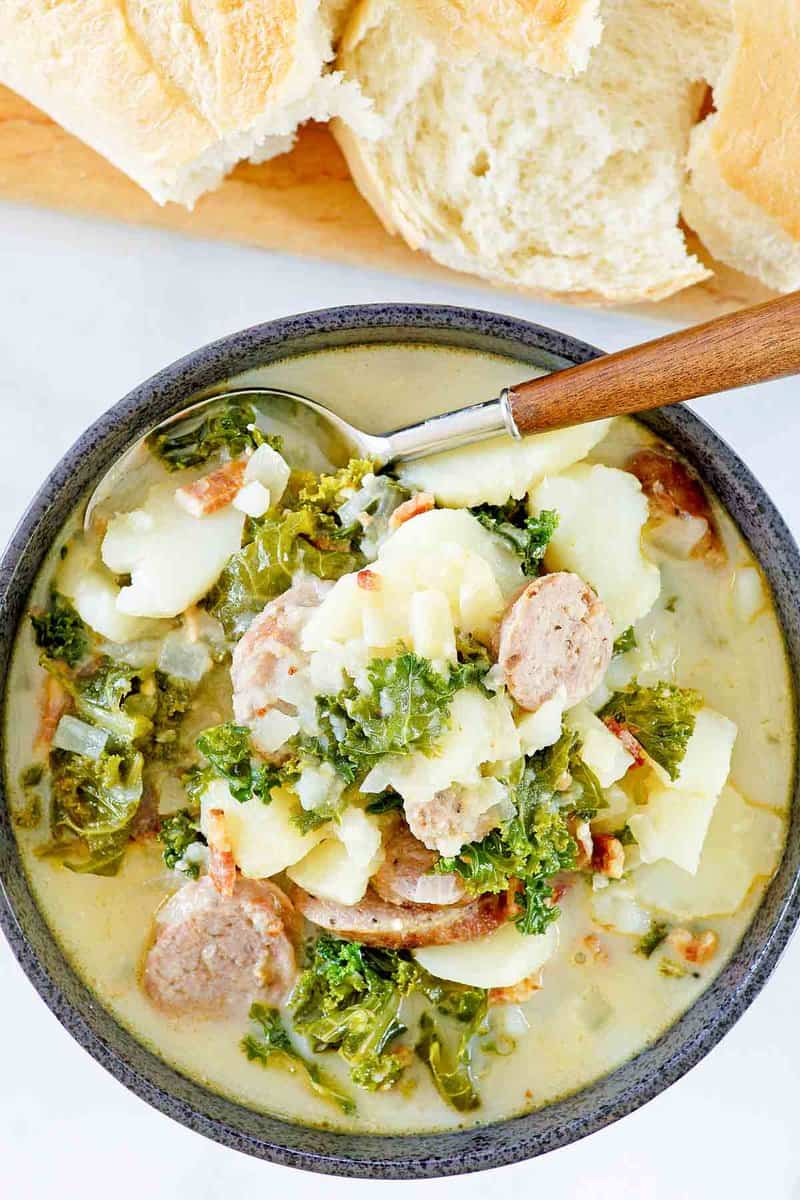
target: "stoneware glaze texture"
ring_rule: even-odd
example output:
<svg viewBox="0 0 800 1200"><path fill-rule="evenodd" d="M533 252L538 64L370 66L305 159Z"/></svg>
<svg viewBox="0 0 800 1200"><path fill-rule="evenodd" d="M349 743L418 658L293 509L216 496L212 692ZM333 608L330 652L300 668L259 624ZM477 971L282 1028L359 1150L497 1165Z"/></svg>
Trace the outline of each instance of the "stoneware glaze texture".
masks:
<svg viewBox="0 0 800 1200"><path fill-rule="evenodd" d="M339 1133L295 1125L253 1111L213 1093L175 1071L142 1046L99 1005L68 964L35 905L20 863L5 801L0 801L0 923L24 971L65 1028L114 1076L151 1105L189 1127L228 1146L277 1163L330 1174L377 1179L408 1179L458 1174L505 1165L542 1154L590 1134L644 1104L701 1060L750 1004L777 963L800 915L798 891L800 798L795 777L791 823L784 859L738 949L716 980L675 1025L637 1057L582 1091L530 1114L466 1131L388 1137ZM414 341L501 354L550 371L589 360L601 352L561 333L509 317L454 307L380 305L332 309L267 323L224 338L176 362L131 392L83 435L46 480L18 526L0 563L0 679L4 688L16 628L25 613L28 593L47 551L67 517L110 464L148 429L193 400L222 389L230 377L287 356L354 344ZM647 415L645 423L691 461L734 518L769 580L786 641L796 693L800 669L800 556L788 528L757 481L726 444L689 410L677 407Z"/></svg>

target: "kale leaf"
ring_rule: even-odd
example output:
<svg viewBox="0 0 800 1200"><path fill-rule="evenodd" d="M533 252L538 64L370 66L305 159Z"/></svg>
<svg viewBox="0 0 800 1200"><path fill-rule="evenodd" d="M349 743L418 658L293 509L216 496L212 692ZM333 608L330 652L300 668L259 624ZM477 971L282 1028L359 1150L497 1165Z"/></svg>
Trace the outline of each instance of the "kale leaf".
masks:
<svg viewBox="0 0 800 1200"><path fill-rule="evenodd" d="M486 669L482 662L462 663L452 666L447 674L437 671L430 660L408 651L393 658L371 660L366 669L370 691L360 691L352 682L337 695L317 697L317 711L320 733L307 741L307 746L317 757L331 762L344 780L351 784L380 757L390 754L404 754L416 749L428 749L448 726L451 699L458 689L480 683Z"/></svg>
<svg viewBox="0 0 800 1200"><path fill-rule="evenodd" d="M636 648L638 644L635 632L634 627L630 626L619 635L613 644L613 656L615 657L626 653Z"/></svg>
<svg viewBox="0 0 800 1200"><path fill-rule="evenodd" d="M520 557L523 571L528 577L537 575L549 543L558 525L558 513L554 510L543 510L535 515L528 514L526 500L512 500L501 506L483 505L474 507L470 511L484 527L498 536Z"/></svg>
<svg viewBox="0 0 800 1200"><path fill-rule="evenodd" d="M280 451L280 439L273 436L266 437L257 429L255 408L242 400L228 400L198 422L182 421L178 426L152 433L147 440L147 446L169 471L174 471L204 464L214 455L225 449L233 459L267 441Z"/></svg>
<svg viewBox="0 0 800 1200"><path fill-rule="evenodd" d="M653 922L648 931L638 942L636 946L636 952L648 958L652 956L655 951L666 939L669 933L669 927L666 923Z"/></svg>
<svg viewBox="0 0 800 1200"><path fill-rule="evenodd" d="M553 899L552 877L560 871L574 869L576 861L576 844L569 828L569 816L585 798L588 786L592 801L603 795L596 779L578 756L578 744L574 733L565 732L556 744L528 758L519 780L510 790L516 814L499 829L493 830L479 842L467 844L457 856L440 859L433 869L438 873L458 873L470 894L506 891L516 879L517 928L524 934L540 934L560 915ZM584 782L576 781L576 774L583 775Z"/></svg>
<svg viewBox="0 0 800 1200"><path fill-rule="evenodd" d="M337 1105L345 1115L351 1115L357 1110L353 1100L339 1089L338 1085L314 1063L303 1057L293 1044L280 1018L278 1011L255 1001L249 1010L249 1018L258 1028L258 1032L245 1035L241 1042L241 1047L249 1060L258 1062L265 1067L274 1064L282 1066L291 1073L303 1075L314 1092L323 1099Z"/></svg>
<svg viewBox="0 0 800 1200"><path fill-rule="evenodd" d="M57 592L52 592L47 611L41 614L32 614L31 618L36 644L48 658L65 662L68 666L74 666L86 655L89 645L88 629L70 602Z"/></svg>
<svg viewBox="0 0 800 1200"><path fill-rule="evenodd" d="M322 934L313 945L310 962L298 980L290 1000L295 1030L307 1037L316 1053L334 1049L349 1065L351 1078L357 1086L370 1090L384 1090L397 1084L409 1062L408 1048L396 1042L408 1031L401 1010L405 998L417 993L435 1006L437 1016L423 1014L417 1053L427 1063L443 1098L463 1112L479 1104L472 1077L471 1046L473 1036L483 1027L487 1009L487 991L449 983L431 976L405 952L375 949Z"/></svg>
<svg viewBox="0 0 800 1200"><path fill-rule="evenodd" d="M249 728L231 723L227 723L204 730L195 743L209 766L193 768L188 774L187 791L192 799L197 800L213 778L221 778L227 783L232 797L241 803L246 802L255 797L265 804L269 804L271 799L270 790L284 781L287 775L287 769L270 764L253 762Z"/></svg>
<svg viewBox="0 0 800 1200"><path fill-rule="evenodd" d="M299 491L298 500L299 507L318 512L333 514L351 497L357 492L366 476L374 473L375 465L370 459L351 459L346 466L331 474L316 476L309 476Z"/></svg>
<svg viewBox="0 0 800 1200"><path fill-rule="evenodd" d="M600 719L612 718L633 734L648 755L665 770L672 780L676 779L695 725L696 716L704 702L698 691L661 682L651 687L643 687L634 682L630 687L615 694L599 712Z"/></svg>
<svg viewBox="0 0 800 1200"><path fill-rule="evenodd" d="M166 866L170 869L174 869L184 856L189 847L196 843L203 843L204 839L200 833L197 818L187 809L183 809L162 819L158 833L158 838L164 846L163 859ZM185 863L183 870L186 875L195 880L199 874L199 867L197 863Z"/></svg>
<svg viewBox="0 0 800 1200"><path fill-rule="evenodd" d="M56 750L51 753L51 831L54 841L44 849L46 853L58 857L67 867L78 872L106 875L116 873L129 841L131 824L141 802L143 761L141 753L128 748L120 752L103 751L96 760L71 752Z"/></svg>
<svg viewBox="0 0 800 1200"><path fill-rule="evenodd" d="M229 559L210 596L210 611L222 624L228 636L239 637L266 604L290 587L295 573L301 569L320 578L334 580L363 566L364 559L344 542L330 541L318 515L309 506L293 511L271 512L261 519L248 522L248 542Z"/></svg>

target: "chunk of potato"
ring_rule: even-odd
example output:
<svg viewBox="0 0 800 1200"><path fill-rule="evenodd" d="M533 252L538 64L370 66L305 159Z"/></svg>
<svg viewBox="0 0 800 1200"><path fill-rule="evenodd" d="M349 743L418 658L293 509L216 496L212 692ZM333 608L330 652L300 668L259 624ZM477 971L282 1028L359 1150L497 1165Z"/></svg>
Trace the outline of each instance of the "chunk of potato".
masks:
<svg viewBox="0 0 800 1200"><path fill-rule="evenodd" d="M667 858L688 873L694 873L698 867L704 842L716 802L716 796L684 790L677 787L657 787L650 791L646 807L630 816L628 824L638 843L643 863L650 863Z"/></svg>
<svg viewBox="0 0 800 1200"><path fill-rule="evenodd" d="M579 704L567 712L565 720L568 727L579 735L581 743L580 755L583 761L596 776L602 788L606 788L623 777L634 762L633 756L626 750L622 743L592 711L584 704Z"/></svg>
<svg viewBox="0 0 800 1200"><path fill-rule="evenodd" d="M231 504L200 519L190 515L176 502L174 485L167 483L150 488L142 509L116 516L110 521L102 546L102 559L114 574L131 574L131 585L121 589L117 602L118 611L132 616L167 618L176 616L204 597L216 581L230 556L240 548L245 515Z"/></svg>
<svg viewBox="0 0 800 1200"><path fill-rule="evenodd" d="M471 986L484 988L512 987L538 972L553 955L558 945L558 931L554 923L541 935L522 935L510 921L489 935L469 941L421 948L411 952L422 967L438 978Z"/></svg>
<svg viewBox="0 0 800 1200"><path fill-rule="evenodd" d="M617 633L621 633L650 611L660 592L660 573L658 567L644 556L641 546L641 531L648 517L648 502L637 479L628 472L600 465L580 464L557 476L545 479L531 494L532 510L555 509L559 512L559 524L549 544L545 560L548 571L563 570L575 572L595 589L609 610Z"/></svg>
<svg viewBox="0 0 800 1200"><path fill-rule="evenodd" d="M123 614L117 607L120 589L112 575L96 556L96 549L79 537L71 541L68 553L59 566L55 583L57 590L71 600L81 619L100 636L114 642L121 643L162 636L169 631L170 626L162 622Z"/></svg>
<svg viewBox="0 0 800 1200"><path fill-rule="evenodd" d="M370 878L380 867L383 857L380 825L376 818L357 808L348 808L344 812L339 823L330 826L336 837L329 837L311 850L303 859L287 869L287 875L297 884L312 895L346 905L356 905L365 895Z"/></svg>
<svg viewBox="0 0 800 1200"><path fill-rule="evenodd" d="M414 651L421 656L433 660L457 661L455 631L449 603L445 594L437 589L425 589L412 593L409 609L409 622L411 642Z"/></svg>
<svg viewBox="0 0 800 1200"><path fill-rule="evenodd" d="M374 766L361 785L362 793L378 793L390 785L405 799L414 803L423 803L452 784L476 785L482 780L481 765L516 760L520 754L519 738L508 699L502 694L489 699L474 688L458 691L452 701L450 726L430 755L417 750L410 754L386 756Z"/></svg>
<svg viewBox="0 0 800 1200"><path fill-rule="evenodd" d="M517 723L517 730L520 740L521 751L526 755L532 755L545 748L555 744L561 736L565 694L565 689L559 688L555 695L534 711L528 712L522 711Z"/></svg>
<svg viewBox="0 0 800 1200"><path fill-rule="evenodd" d="M520 498L544 476L556 474L583 458L606 434L611 422L603 420L567 429L537 434L515 442L504 436L474 445L447 451L399 466L398 475L407 486L433 493L440 504L452 507L467 507L484 503L503 504L510 498Z"/></svg>
<svg viewBox="0 0 800 1200"><path fill-rule="evenodd" d="M696 715L694 729L679 769L676 786L682 789L710 795L718 796L727 779L729 773L733 748L737 733L737 726L725 716L708 707L704 707Z"/></svg>
<svg viewBox="0 0 800 1200"><path fill-rule="evenodd" d="M726 785L718 802L706 837L697 871L693 876L667 860L641 866L631 875L640 902L683 920L695 918L728 915L736 912L745 900L754 882L771 877L780 861L785 833L785 823L774 813L747 803L733 787Z"/></svg>
<svg viewBox="0 0 800 1200"><path fill-rule="evenodd" d="M435 567L444 546L452 545L471 555L481 558L488 564L504 597L516 591L524 581L518 557L498 538L483 527L472 514L462 510L434 509L418 516L400 526L383 544L378 560L380 564L397 563L413 571L421 585L432 582L426 572L429 566Z"/></svg>
<svg viewBox="0 0 800 1200"><path fill-rule="evenodd" d="M267 878L284 870L301 859L318 843L329 834L329 826L323 826L308 833L301 833L290 819L296 802L289 792L283 789L274 789L270 805L266 805L254 798L243 803L233 799L225 782L218 779L210 784L201 800L201 830L207 834L209 809L220 809L226 814L225 823L235 860L243 875L254 878Z"/></svg>

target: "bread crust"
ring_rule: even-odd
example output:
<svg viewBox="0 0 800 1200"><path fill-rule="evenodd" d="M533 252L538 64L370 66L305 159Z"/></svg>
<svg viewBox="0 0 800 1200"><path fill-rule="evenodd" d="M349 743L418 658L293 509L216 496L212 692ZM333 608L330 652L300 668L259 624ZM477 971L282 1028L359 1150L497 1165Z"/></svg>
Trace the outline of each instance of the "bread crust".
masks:
<svg viewBox="0 0 800 1200"><path fill-rule="evenodd" d="M147 188L160 201L186 198L193 188L187 176L199 169L197 194L250 148L242 144L224 148L224 140L250 129L273 106L280 106L300 53L309 53L300 40L310 15L316 14L316 0L196 0L191 6L178 0L78 0L54 5L46 0L5 0L0 7L0 79L47 112Z"/></svg>
<svg viewBox="0 0 800 1200"><path fill-rule="evenodd" d="M796 0L774 0L765 8L762 0L734 0L734 19L736 38L734 55L715 94L718 109L710 135L710 147L725 183L752 201L794 240L800 239L800 14Z"/></svg>

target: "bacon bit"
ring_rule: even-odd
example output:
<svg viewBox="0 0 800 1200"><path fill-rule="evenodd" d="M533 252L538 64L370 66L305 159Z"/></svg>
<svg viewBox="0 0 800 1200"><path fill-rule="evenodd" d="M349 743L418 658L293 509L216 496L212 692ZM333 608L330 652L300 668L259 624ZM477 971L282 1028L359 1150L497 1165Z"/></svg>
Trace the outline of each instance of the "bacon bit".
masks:
<svg viewBox="0 0 800 1200"><path fill-rule="evenodd" d="M524 1094L526 1099L531 1100L534 1098L534 1092L530 1089L526 1089Z"/></svg>
<svg viewBox="0 0 800 1200"><path fill-rule="evenodd" d="M646 761L646 755L641 745L628 727L617 721L612 715L603 719L606 726L620 741L625 749L633 758L635 767L644 765Z"/></svg>
<svg viewBox="0 0 800 1200"><path fill-rule="evenodd" d="M218 511L232 502L243 483L247 460L240 458L228 462L209 474L176 490L175 499L184 510L194 517L201 517Z"/></svg>
<svg viewBox="0 0 800 1200"><path fill-rule="evenodd" d="M357 584L360 589L367 591L377 591L381 589L381 577L375 572L367 568L358 571L357 578Z"/></svg>
<svg viewBox="0 0 800 1200"><path fill-rule="evenodd" d="M599 963L607 963L609 958L608 952L605 946L597 934L592 933L585 936L582 940L582 944L591 955L594 960Z"/></svg>
<svg viewBox="0 0 800 1200"><path fill-rule="evenodd" d="M554 905L559 903L564 896L571 888L574 881L569 875L558 875L551 881L553 890L552 895L552 902Z"/></svg>
<svg viewBox="0 0 800 1200"><path fill-rule="evenodd" d="M429 492L419 492L396 508L389 519L389 528L395 530L414 517L421 514L432 510L435 506L435 497Z"/></svg>
<svg viewBox="0 0 800 1200"><path fill-rule="evenodd" d="M489 988L488 1003L493 1004L520 1004L525 1002L537 991L542 988L542 974L541 969L513 986Z"/></svg>
<svg viewBox="0 0 800 1200"><path fill-rule="evenodd" d="M683 928L675 928L668 934L667 941L685 961L695 964L705 964L715 955L719 944L717 933L707 930L699 934L694 934Z"/></svg>
<svg viewBox="0 0 800 1200"><path fill-rule="evenodd" d="M199 639L199 624L200 610L195 604L184 611L184 625L188 638L191 643L196 643Z"/></svg>
<svg viewBox="0 0 800 1200"><path fill-rule="evenodd" d="M212 809L207 813L207 838L209 849L209 876L215 888L220 895L230 897L234 893L236 878L236 867L233 853L226 827L224 810Z"/></svg>
<svg viewBox="0 0 800 1200"><path fill-rule="evenodd" d="M48 675L45 680L40 697L39 710L39 721L35 743L36 749L48 750L50 746L57 727L62 716L70 708L70 699L67 692L54 676Z"/></svg>
<svg viewBox="0 0 800 1200"><path fill-rule="evenodd" d="M588 821L582 820L573 815L568 819L568 830L578 846L578 852L576 860L576 870L584 870L592 864L593 856L593 840L590 826Z"/></svg>
<svg viewBox="0 0 800 1200"><path fill-rule="evenodd" d="M612 879L620 879L624 873L625 853L624 848L619 839L612 835L606 834L597 834L594 838L594 847L592 857L592 867L594 871Z"/></svg>
<svg viewBox="0 0 800 1200"><path fill-rule="evenodd" d="M664 448L658 449L644 449L635 454L626 465L626 469L638 478L650 503L651 515L678 516L692 516L706 521L708 529L692 551L691 557L706 559L715 566L723 565L727 557L723 542L702 482L691 470Z"/></svg>

